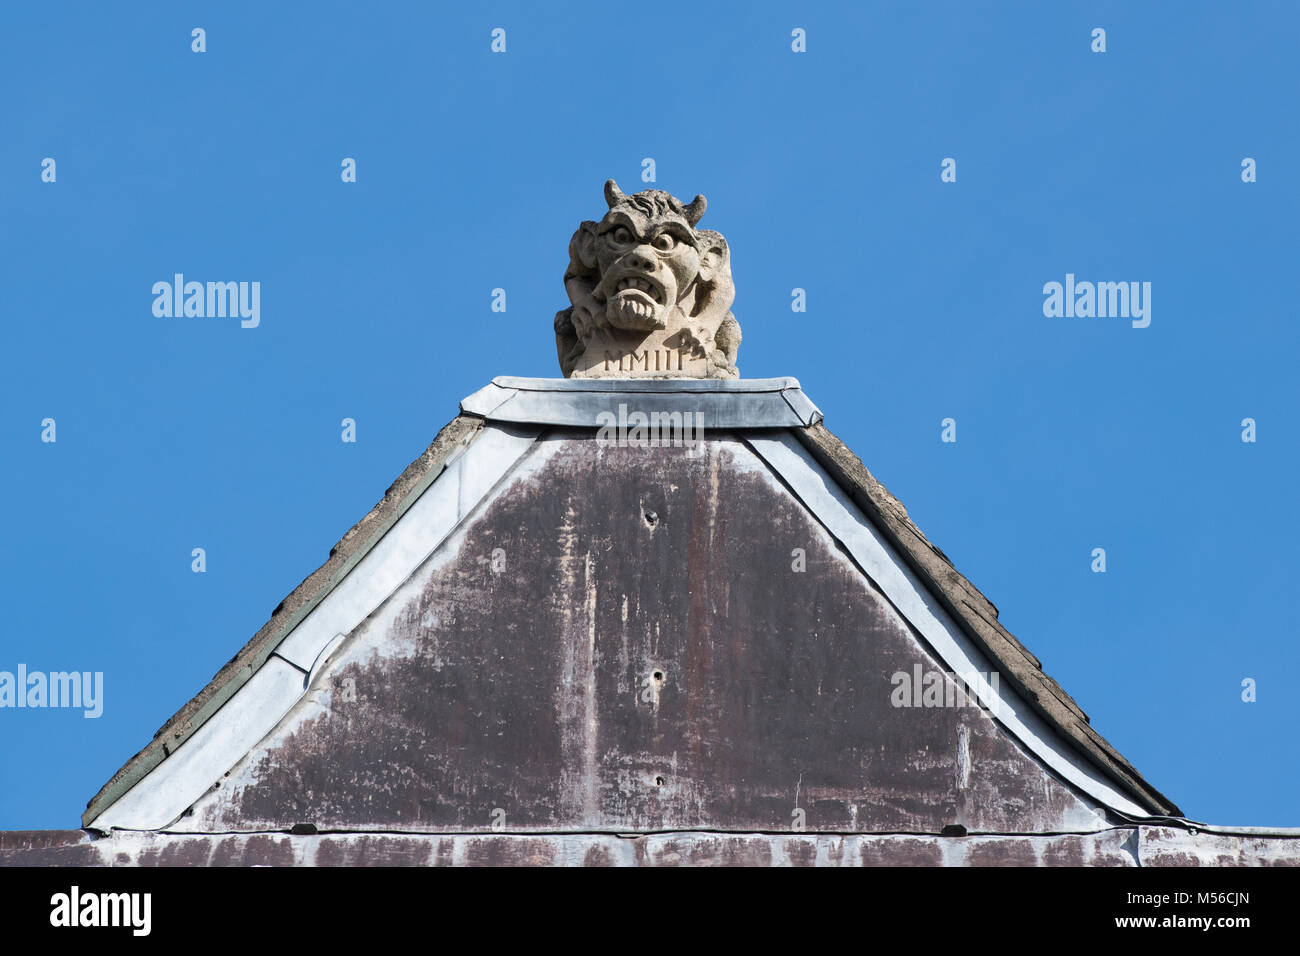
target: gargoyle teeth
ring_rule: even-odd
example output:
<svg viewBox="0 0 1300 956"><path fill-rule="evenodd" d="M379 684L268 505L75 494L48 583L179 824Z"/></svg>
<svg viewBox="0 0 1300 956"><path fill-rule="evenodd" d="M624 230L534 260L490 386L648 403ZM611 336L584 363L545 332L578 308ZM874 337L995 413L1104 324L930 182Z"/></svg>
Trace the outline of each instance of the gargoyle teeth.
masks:
<svg viewBox="0 0 1300 956"><path fill-rule="evenodd" d="M630 276L622 279L617 283L616 291L635 290L641 291L647 294L658 304L662 304L662 294L657 285L645 279Z"/></svg>

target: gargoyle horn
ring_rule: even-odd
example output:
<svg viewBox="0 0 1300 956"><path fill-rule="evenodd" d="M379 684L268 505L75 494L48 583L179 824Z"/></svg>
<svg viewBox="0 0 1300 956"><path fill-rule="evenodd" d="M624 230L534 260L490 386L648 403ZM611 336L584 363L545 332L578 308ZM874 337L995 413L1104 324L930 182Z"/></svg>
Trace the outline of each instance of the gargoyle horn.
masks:
<svg viewBox="0 0 1300 956"><path fill-rule="evenodd" d="M696 226L706 211L707 203L706 199L704 195L696 195L690 204L684 207L687 219L692 228Z"/></svg>
<svg viewBox="0 0 1300 956"><path fill-rule="evenodd" d="M614 179L608 179L604 185L604 195L607 203L610 208L625 200L626 196L619 188Z"/></svg>

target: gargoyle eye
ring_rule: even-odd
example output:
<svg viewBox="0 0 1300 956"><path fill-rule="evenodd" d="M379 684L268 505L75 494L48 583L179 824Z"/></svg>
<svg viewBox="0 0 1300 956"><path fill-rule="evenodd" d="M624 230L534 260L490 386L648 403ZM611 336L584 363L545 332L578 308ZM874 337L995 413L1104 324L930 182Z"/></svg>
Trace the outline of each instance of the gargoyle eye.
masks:
<svg viewBox="0 0 1300 956"><path fill-rule="evenodd" d="M612 236L615 242L622 244L630 243L633 238L630 230L626 227L620 226L614 230Z"/></svg>
<svg viewBox="0 0 1300 956"><path fill-rule="evenodd" d="M653 245L657 250L666 251L673 249L677 243L675 237L668 233L660 233L653 241Z"/></svg>

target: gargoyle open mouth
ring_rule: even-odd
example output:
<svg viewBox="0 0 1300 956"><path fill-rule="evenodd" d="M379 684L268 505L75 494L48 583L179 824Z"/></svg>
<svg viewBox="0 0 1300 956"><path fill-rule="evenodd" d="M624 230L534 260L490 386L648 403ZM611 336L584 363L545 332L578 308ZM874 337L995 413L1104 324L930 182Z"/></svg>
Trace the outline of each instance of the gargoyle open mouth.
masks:
<svg viewBox="0 0 1300 956"><path fill-rule="evenodd" d="M650 297L652 301L658 305L664 305L664 291L662 287L657 281L647 277L627 276L618 281L615 287L615 294L627 291L638 291Z"/></svg>

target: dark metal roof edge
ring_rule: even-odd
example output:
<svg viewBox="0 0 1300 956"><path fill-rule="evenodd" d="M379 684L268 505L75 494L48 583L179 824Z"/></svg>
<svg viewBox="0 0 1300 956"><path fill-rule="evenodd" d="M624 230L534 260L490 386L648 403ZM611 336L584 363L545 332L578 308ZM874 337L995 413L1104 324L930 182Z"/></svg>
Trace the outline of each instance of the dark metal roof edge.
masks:
<svg viewBox="0 0 1300 956"><path fill-rule="evenodd" d="M457 450L471 442L486 423L478 417L461 413L440 430L426 450L389 486L382 499L334 545L326 561L306 578L276 607L270 618L201 691L179 709L154 736L152 740L121 767L88 803L81 820L86 827L167 757L221 708L268 659L276 647L370 550L441 473Z"/></svg>
<svg viewBox="0 0 1300 956"><path fill-rule="evenodd" d="M1035 657L997 620L997 610L914 525L902 504L879 483L856 455L820 422L792 430L817 461L865 513L969 637L977 644L1036 712L1073 747L1139 803L1158 815L1182 817L1182 811L1152 785L1088 723L1088 718L1068 694L1043 670ZM982 614L978 608L981 604L988 609Z"/></svg>

